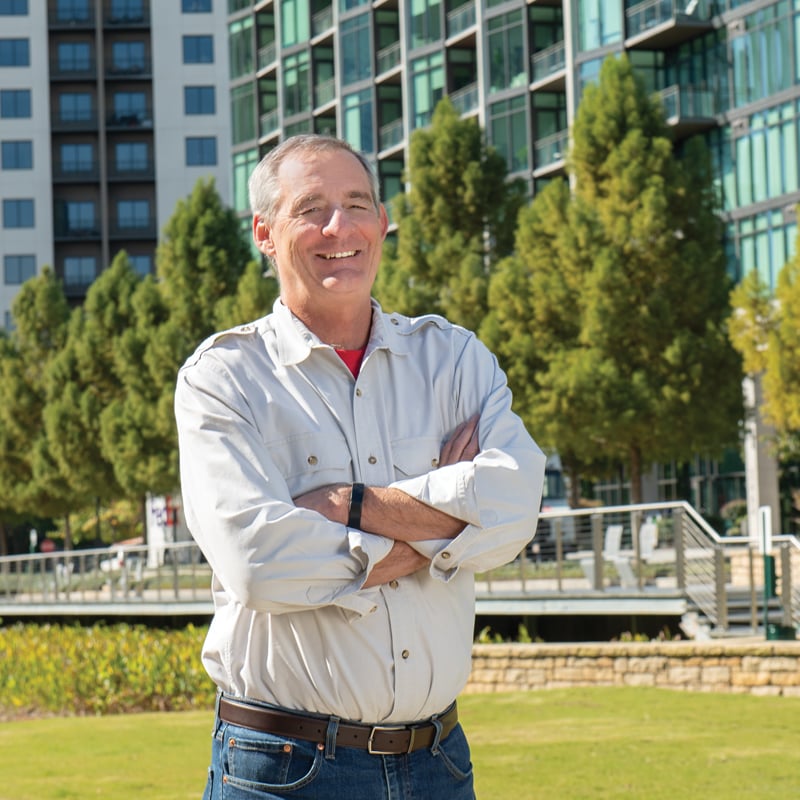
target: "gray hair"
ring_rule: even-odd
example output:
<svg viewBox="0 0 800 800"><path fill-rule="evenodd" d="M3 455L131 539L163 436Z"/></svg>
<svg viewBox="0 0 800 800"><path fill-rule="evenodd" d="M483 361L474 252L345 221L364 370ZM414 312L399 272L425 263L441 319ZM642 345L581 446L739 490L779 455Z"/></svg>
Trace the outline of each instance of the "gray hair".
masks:
<svg viewBox="0 0 800 800"><path fill-rule="evenodd" d="M299 134L286 139L263 157L251 174L248 184L250 206L253 213L261 218L268 224L272 224L280 201L280 185L278 173L284 159L296 153L311 154L339 151L349 152L356 157L364 169L369 179L373 204L377 211L380 204L378 179L369 160L361 153L357 151L346 141L329 136L317 134Z"/></svg>

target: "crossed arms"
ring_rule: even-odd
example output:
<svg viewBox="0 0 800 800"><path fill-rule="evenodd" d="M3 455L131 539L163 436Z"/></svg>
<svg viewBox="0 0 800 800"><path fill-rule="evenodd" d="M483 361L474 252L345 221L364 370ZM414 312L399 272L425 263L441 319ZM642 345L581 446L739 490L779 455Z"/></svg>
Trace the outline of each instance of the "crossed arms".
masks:
<svg viewBox="0 0 800 800"><path fill-rule="evenodd" d="M396 488L370 486L365 488L361 524L363 531L384 536L394 541L391 552L374 566L364 584L364 588L385 584L394 579L405 577L427 565L430 560L415 550L408 542L430 539L452 539L461 532L466 522L425 504ZM316 511L331 521L346 524L348 515L351 488L350 484L331 484L301 495L294 499L296 506ZM443 445L439 456L439 467L472 460L479 453L478 434L478 416L476 415L458 426Z"/></svg>

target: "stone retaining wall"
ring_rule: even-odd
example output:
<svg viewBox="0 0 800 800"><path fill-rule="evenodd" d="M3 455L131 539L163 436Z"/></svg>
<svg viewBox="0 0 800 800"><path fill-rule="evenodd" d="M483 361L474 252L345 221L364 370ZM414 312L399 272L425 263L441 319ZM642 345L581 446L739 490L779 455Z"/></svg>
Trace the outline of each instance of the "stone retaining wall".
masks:
<svg viewBox="0 0 800 800"><path fill-rule="evenodd" d="M474 644L472 675L464 693L497 692L595 685L600 686L646 686L692 691L743 693L766 695L800 696L800 641L748 640L554 644Z"/></svg>

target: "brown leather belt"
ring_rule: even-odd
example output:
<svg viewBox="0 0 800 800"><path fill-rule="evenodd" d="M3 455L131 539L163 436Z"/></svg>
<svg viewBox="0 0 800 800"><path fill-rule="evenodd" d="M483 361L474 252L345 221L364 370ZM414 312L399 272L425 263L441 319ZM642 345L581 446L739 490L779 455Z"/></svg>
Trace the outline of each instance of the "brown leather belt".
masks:
<svg viewBox="0 0 800 800"><path fill-rule="evenodd" d="M330 717L311 716L254 705L243 701L222 696L219 700L218 711L220 719L229 723L258 731L286 737L325 743ZM409 725L370 725L339 721L336 739L337 746L357 747L377 755L389 755L404 754L432 746L436 737L436 726L431 720ZM455 703L436 720L441 724L440 740L444 740L455 727L458 721L457 707Z"/></svg>

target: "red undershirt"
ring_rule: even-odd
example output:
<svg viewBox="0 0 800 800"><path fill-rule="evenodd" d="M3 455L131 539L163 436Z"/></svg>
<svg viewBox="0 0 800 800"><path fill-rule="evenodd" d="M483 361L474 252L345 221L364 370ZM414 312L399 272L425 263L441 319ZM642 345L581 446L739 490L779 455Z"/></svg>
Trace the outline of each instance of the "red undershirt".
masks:
<svg viewBox="0 0 800 800"><path fill-rule="evenodd" d="M366 348L356 349L357 350L338 349L337 347L336 351L353 375L355 379L358 375L365 352Z"/></svg>

